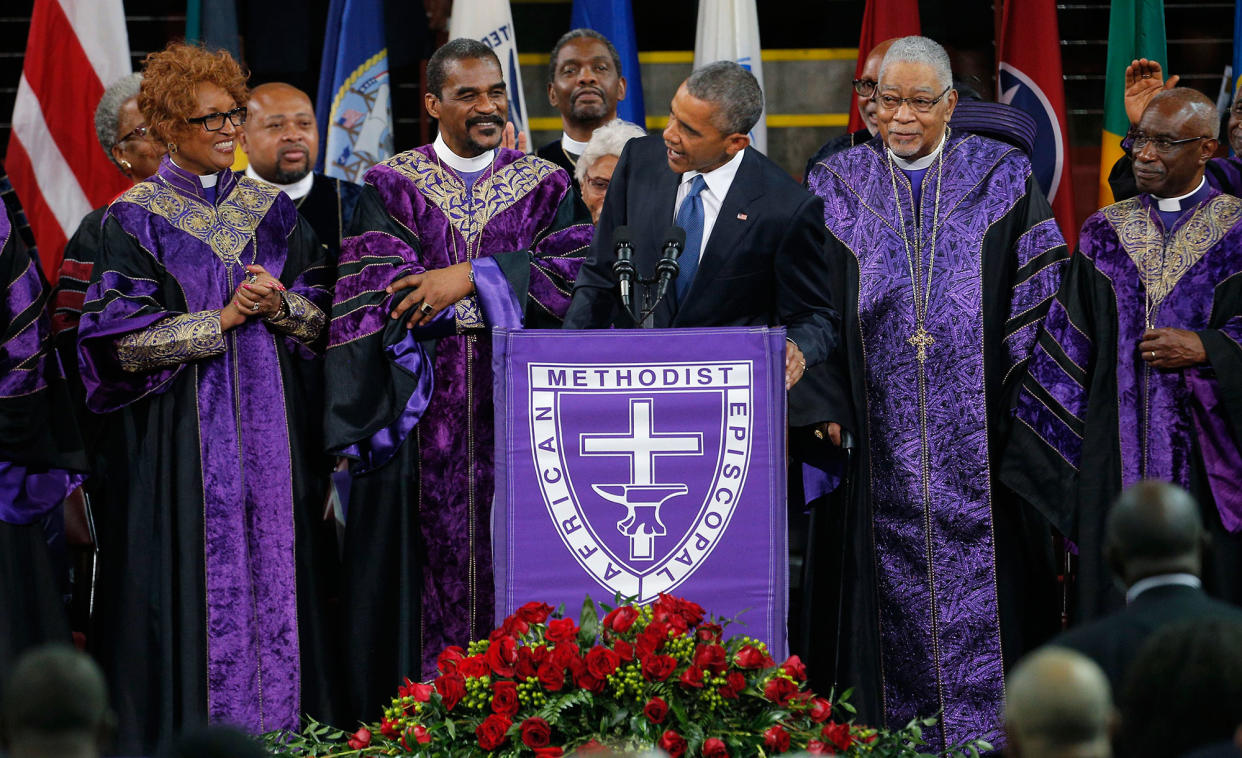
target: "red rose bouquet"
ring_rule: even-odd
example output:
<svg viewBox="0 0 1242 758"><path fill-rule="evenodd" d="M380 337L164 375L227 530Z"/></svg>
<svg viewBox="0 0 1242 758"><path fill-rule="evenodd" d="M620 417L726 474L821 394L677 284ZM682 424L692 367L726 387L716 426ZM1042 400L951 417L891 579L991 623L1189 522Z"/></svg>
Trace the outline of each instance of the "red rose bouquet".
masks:
<svg viewBox="0 0 1242 758"><path fill-rule="evenodd" d="M699 604L664 594L650 606L620 605L600 617L595 604L587 598L580 619L556 618L548 604L527 603L482 641L446 649L437 659L438 676L429 684L406 682L379 721L350 734L313 722L300 734L268 734L268 747L277 755L408 755L451 758L480 758L491 755L554 758L606 746L618 749L660 749L674 758L697 756L708 758L771 756L800 751L826 755L917 756L922 720L897 731L882 731L850 723L852 710L842 697L834 703L805 689L806 669L796 655L780 663L772 659L763 643L744 636L724 637L725 623L709 620ZM979 742L953 750L970 754L990 746Z"/></svg>

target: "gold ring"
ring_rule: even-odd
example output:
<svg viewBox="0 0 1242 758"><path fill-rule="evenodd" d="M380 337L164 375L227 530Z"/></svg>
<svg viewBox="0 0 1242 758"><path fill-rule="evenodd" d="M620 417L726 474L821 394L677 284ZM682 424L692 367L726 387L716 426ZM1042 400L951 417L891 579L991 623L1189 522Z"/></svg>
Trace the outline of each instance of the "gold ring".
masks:
<svg viewBox="0 0 1242 758"><path fill-rule="evenodd" d="M435 311L435 307L426 302L423 302L420 307L420 309L424 314L429 315L433 314Z"/></svg>

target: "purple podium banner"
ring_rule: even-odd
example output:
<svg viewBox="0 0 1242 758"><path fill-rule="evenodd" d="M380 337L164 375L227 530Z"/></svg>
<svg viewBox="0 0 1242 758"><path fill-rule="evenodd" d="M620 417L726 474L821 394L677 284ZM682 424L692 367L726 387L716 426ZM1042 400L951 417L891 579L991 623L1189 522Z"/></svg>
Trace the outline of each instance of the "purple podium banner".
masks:
<svg viewBox="0 0 1242 758"><path fill-rule="evenodd" d="M697 602L712 613L741 622L730 631L763 640L776 660L786 657L787 566L785 447L784 330L764 328L565 331L547 330L495 330L493 335L496 421L496 488L493 523L497 623L529 600L545 601L575 614L586 595L610 605L617 593L647 604L666 592Z"/></svg>

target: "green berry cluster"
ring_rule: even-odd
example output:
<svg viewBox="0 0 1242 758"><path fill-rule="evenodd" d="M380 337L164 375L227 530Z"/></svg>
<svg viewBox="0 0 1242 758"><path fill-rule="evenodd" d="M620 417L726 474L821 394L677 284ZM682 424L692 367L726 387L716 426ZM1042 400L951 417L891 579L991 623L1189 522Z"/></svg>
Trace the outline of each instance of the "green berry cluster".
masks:
<svg viewBox="0 0 1242 758"><path fill-rule="evenodd" d="M670 638L663 646L663 652L667 654L676 657L680 662L692 661L696 644L694 639L689 636L674 636L675 632L671 628L669 632Z"/></svg>
<svg viewBox="0 0 1242 758"><path fill-rule="evenodd" d="M466 652L467 657L486 653L490 646L490 641L487 639L482 639L471 642L467 647Z"/></svg>
<svg viewBox="0 0 1242 758"><path fill-rule="evenodd" d="M492 694L491 677L486 675L482 677L465 679L467 695L460 701L465 708L481 711L487 708L491 700Z"/></svg>
<svg viewBox="0 0 1242 758"><path fill-rule="evenodd" d="M637 660L620 666L606 678L606 684L615 694L618 699L624 699L627 695L637 700L642 700L643 690L645 682L641 673L641 667Z"/></svg>
<svg viewBox="0 0 1242 758"><path fill-rule="evenodd" d="M523 706L535 708L539 708L547 703L547 695L539 684L537 677L531 676L524 681L518 684L517 689L519 701Z"/></svg>
<svg viewBox="0 0 1242 758"><path fill-rule="evenodd" d="M703 678L704 682L704 686L700 693L699 698L702 705L710 711L713 711L724 704L724 697L719 693L719 689L727 683L727 677L723 674L713 674L705 672Z"/></svg>

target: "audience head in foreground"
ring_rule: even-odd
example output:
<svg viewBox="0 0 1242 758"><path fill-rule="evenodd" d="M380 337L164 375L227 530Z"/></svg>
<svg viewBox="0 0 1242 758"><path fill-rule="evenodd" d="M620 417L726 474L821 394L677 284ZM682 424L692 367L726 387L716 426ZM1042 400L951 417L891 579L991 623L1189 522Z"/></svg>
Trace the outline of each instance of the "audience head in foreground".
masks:
<svg viewBox="0 0 1242 758"><path fill-rule="evenodd" d="M1105 557L1118 581L1127 589L1142 579L1167 574L1200 574L1207 541L1199 513L1199 506L1191 495L1179 487L1165 482L1150 480L1135 484L1124 491L1110 511L1106 523Z"/></svg>
<svg viewBox="0 0 1242 758"><path fill-rule="evenodd" d="M28 650L17 662L0 700L0 748L11 758L95 758L110 743L115 727L115 717L109 708L106 685L101 670L91 658L67 645L54 644Z"/></svg>
<svg viewBox="0 0 1242 758"><path fill-rule="evenodd" d="M1242 621L1200 619L1168 626L1149 639L1130 669L1119 702L1122 726L1118 738L1118 752L1128 758L1152 758L1181 755L1200 748L1234 740L1242 723Z"/></svg>
<svg viewBox="0 0 1242 758"><path fill-rule="evenodd" d="M166 753L166 758L264 758L267 754L261 744L253 737L235 728L217 725L197 728L185 731L175 740Z"/></svg>
<svg viewBox="0 0 1242 758"><path fill-rule="evenodd" d="M1165 198L1178 197L1195 191L1203 179L1205 167L1219 146L1219 120L1214 102L1196 90L1178 87L1156 94L1145 109L1136 129L1130 135L1136 185L1139 191Z"/></svg>
<svg viewBox="0 0 1242 758"><path fill-rule="evenodd" d="M881 65L876 93L878 130L893 155L908 161L917 160L933 153L942 143L946 128L959 97L952 86L952 75L948 54L939 44L925 37L912 36L900 38L893 42Z"/></svg>
<svg viewBox="0 0 1242 758"><path fill-rule="evenodd" d="M669 167L674 173L681 174L691 171L707 173L721 166L750 144L749 133L762 115L764 105L763 94L755 76L733 61L719 61L696 69L679 87L671 102L669 122L663 133Z"/></svg>
<svg viewBox="0 0 1242 758"><path fill-rule="evenodd" d="M1047 647L1033 653L1020 662L1010 675L1006 692L1005 729L1008 742L1007 754L1027 758L1107 758L1111 755L1110 734L1115 718L1109 684L1102 670L1090 659L1077 652L1063 648Z"/></svg>
<svg viewBox="0 0 1242 758"><path fill-rule="evenodd" d="M586 148L575 165L575 175L582 189L583 200L591 214L592 223L597 223L611 178L626 143L631 139L646 136L646 130L635 124L617 118L594 131Z"/></svg>

